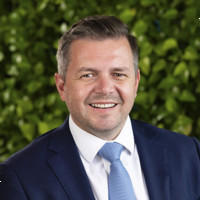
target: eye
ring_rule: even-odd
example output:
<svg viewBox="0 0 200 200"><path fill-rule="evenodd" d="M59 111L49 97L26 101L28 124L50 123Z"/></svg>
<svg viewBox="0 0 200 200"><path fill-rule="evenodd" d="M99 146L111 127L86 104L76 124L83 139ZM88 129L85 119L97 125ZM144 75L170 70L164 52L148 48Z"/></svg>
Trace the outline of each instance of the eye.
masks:
<svg viewBox="0 0 200 200"><path fill-rule="evenodd" d="M86 74L82 74L80 77L81 80L84 81L91 81L95 79L96 75L95 73L84 73Z"/></svg>
<svg viewBox="0 0 200 200"><path fill-rule="evenodd" d="M120 73L113 73L113 76L119 79L122 79L127 77L126 74Z"/></svg>
<svg viewBox="0 0 200 200"><path fill-rule="evenodd" d="M85 74L80 77L82 78L88 78L93 77L93 74L91 73L87 73L89 74Z"/></svg>
<svg viewBox="0 0 200 200"><path fill-rule="evenodd" d="M125 75L124 74L118 73L114 73L114 76L120 77Z"/></svg>

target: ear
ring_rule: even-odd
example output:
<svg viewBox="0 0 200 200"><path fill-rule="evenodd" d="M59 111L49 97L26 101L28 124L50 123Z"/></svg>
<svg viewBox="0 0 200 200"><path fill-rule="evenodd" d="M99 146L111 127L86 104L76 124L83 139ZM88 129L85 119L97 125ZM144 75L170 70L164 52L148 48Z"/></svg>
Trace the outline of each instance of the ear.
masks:
<svg viewBox="0 0 200 200"><path fill-rule="evenodd" d="M65 88L64 87L65 83L61 76L57 73L56 72L54 76L55 80L56 86L59 93L60 97L62 101L65 101Z"/></svg>
<svg viewBox="0 0 200 200"><path fill-rule="evenodd" d="M138 68L137 73L137 74L135 78L135 98L137 95L137 93L140 80L140 71Z"/></svg>

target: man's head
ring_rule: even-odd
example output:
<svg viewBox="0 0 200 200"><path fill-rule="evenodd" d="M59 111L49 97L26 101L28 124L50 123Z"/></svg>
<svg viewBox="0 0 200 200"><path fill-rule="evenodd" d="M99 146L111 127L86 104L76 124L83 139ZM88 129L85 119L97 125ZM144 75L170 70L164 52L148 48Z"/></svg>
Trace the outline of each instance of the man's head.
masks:
<svg viewBox="0 0 200 200"><path fill-rule="evenodd" d="M94 17L89 17L82 19L73 25L61 38L59 42L59 45L57 53L58 71L58 72L65 81L65 78L66 73L70 60L70 51L72 42L73 42L80 39L89 39L97 41L101 41L107 39L116 39L121 37L125 37L128 41L130 45L133 55L133 60L134 64L135 72L137 75L138 65L138 48L135 37L131 35L130 34L128 29L127 26L114 16L92 16Z"/></svg>
<svg viewBox="0 0 200 200"><path fill-rule="evenodd" d="M58 58L59 74L55 74L56 85L61 98L66 104L73 120L77 126L93 135L103 139L110 140L114 139L119 133L124 125L134 103L140 78L140 74L137 68L137 46L134 37L129 35L126 26L117 19L113 17L95 17L82 20L73 26L61 39L57 56Z"/></svg>

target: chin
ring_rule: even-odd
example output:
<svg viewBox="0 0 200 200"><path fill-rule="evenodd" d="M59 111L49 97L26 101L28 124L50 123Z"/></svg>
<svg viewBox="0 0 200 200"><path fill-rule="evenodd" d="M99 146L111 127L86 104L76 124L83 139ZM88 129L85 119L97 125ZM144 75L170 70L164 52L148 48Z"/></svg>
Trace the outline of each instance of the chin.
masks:
<svg viewBox="0 0 200 200"><path fill-rule="evenodd" d="M113 125L109 123L104 124L106 123L100 123L99 121L99 124L95 126L92 127L93 132L96 132L100 134L105 134L103 133L108 134L110 132L111 132L115 131L119 129L118 125Z"/></svg>

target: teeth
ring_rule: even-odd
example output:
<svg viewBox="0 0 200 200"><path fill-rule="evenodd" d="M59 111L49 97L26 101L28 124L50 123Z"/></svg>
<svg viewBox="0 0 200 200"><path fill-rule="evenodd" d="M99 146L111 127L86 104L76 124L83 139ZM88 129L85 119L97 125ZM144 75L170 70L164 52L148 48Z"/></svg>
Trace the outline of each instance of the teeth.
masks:
<svg viewBox="0 0 200 200"><path fill-rule="evenodd" d="M114 107L116 104L91 104L92 107L97 108L101 108L101 109Z"/></svg>

